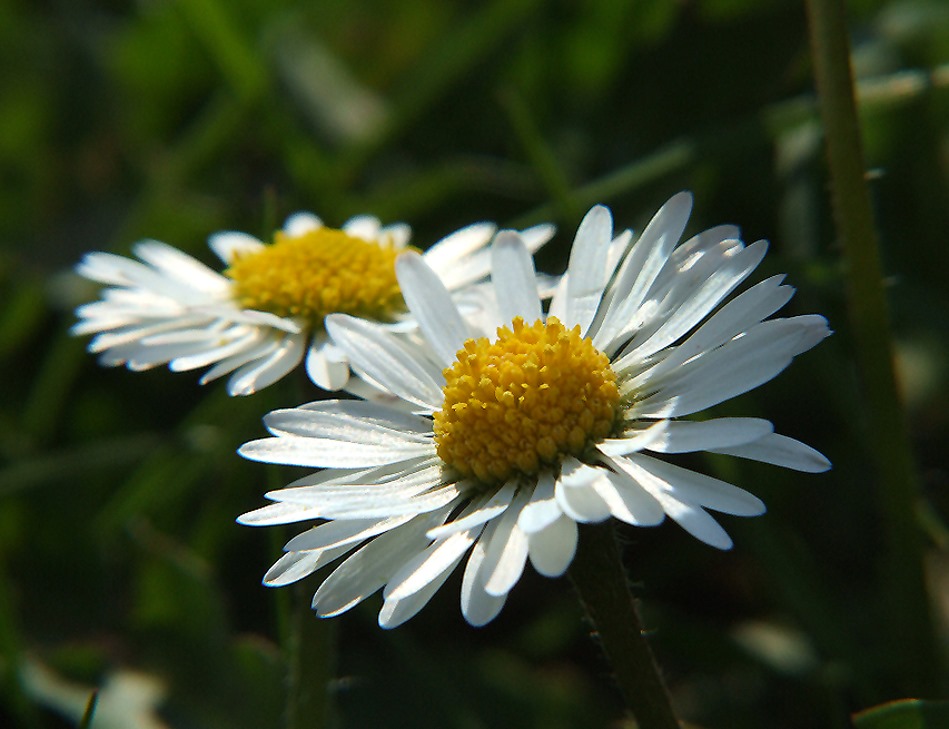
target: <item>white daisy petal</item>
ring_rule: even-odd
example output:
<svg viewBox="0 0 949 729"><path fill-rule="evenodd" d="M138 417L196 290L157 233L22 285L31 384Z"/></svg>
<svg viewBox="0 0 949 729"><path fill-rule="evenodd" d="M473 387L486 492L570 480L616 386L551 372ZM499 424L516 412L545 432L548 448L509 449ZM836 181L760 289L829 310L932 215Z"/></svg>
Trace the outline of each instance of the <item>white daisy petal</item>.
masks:
<svg viewBox="0 0 949 729"><path fill-rule="evenodd" d="M473 626L478 627L485 625L498 615L506 602L507 594L497 595L489 594L485 589L481 570L487 550L486 541L480 538L471 549L464 573L461 590L461 605L462 613L466 621Z"/></svg>
<svg viewBox="0 0 949 729"><path fill-rule="evenodd" d="M608 506L612 515L623 522L636 526L655 526L664 520L664 513L660 504L646 491L624 470L616 466L614 459L604 459L606 464L613 466L613 470L606 471L604 477L594 482L594 487L599 495Z"/></svg>
<svg viewBox="0 0 949 729"><path fill-rule="evenodd" d="M794 356L814 345L830 333L823 316L802 316L789 319L769 320L754 327L750 331L686 365L657 384L661 384L660 391L637 402L634 409L636 413L645 416L652 412L667 417L686 415L700 411L748 391L772 379L790 364Z"/></svg>
<svg viewBox="0 0 949 729"><path fill-rule="evenodd" d="M318 229L324 227L322 220L314 214L307 212L297 212L289 216L284 223L283 230L286 234L293 237L297 237Z"/></svg>
<svg viewBox="0 0 949 729"><path fill-rule="evenodd" d="M496 230L496 226L490 223L476 223L461 229L443 238L431 246L423 254L425 262L444 279L453 267L462 259L484 248L491 240Z"/></svg>
<svg viewBox="0 0 949 729"><path fill-rule="evenodd" d="M331 418L336 424L343 422L359 424L368 422L379 426L420 436L431 436L431 419L405 412L383 403L346 400L320 400L315 402L308 403L287 411L307 411L308 417L313 416L322 423ZM314 432L311 427L300 424L305 429L299 432Z"/></svg>
<svg viewBox="0 0 949 729"><path fill-rule="evenodd" d="M378 623L381 628L390 629L397 627L416 615L430 600L447 579L461 558L460 557L438 574L433 576L430 582L416 592L401 598L386 598L378 618Z"/></svg>
<svg viewBox="0 0 949 729"><path fill-rule="evenodd" d="M434 271L425 263L421 255L411 251L400 255L396 262L396 271L400 286L408 308L416 319L429 344L446 367L451 363L469 335L468 328L453 301L450 294Z"/></svg>
<svg viewBox="0 0 949 729"><path fill-rule="evenodd" d="M313 597L312 607L320 617L331 617L343 613L382 588L394 573L406 562L424 550L429 543L424 534L433 521L429 516L421 516L391 531L380 535L354 553L339 565L323 582Z"/></svg>
<svg viewBox="0 0 949 729"><path fill-rule="evenodd" d="M784 276L776 275L750 288L726 304L684 342L673 350L649 372L649 377L657 377L678 367L697 355L714 349L754 326L783 307L793 295L794 288L781 285ZM622 369L621 361L617 366Z"/></svg>
<svg viewBox="0 0 949 729"><path fill-rule="evenodd" d="M656 332L634 350L636 356L643 359L672 344L695 326L759 265L767 250L767 244L762 240L737 253L697 288L686 302L682 302L673 315L666 319Z"/></svg>
<svg viewBox="0 0 949 729"><path fill-rule="evenodd" d="M347 383L349 379L349 365L344 356L332 343L326 333L321 331L315 335L307 352L305 366L310 380L323 389L329 391L336 391L342 389Z"/></svg>
<svg viewBox="0 0 949 729"><path fill-rule="evenodd" d="M409 561L389 580L383 592L386 601L400 601L422 590L431 583L453 569L474 543L483 528L478 526L436 542Z"/></svg>
<svg viewBox="0 0 949 729"><path fill-rule="evenodd" d="M646 227L627 257L618 273L615 294L602 324L593 341L601 349L607 348L613 339L624 329L626 324L640 307L685 229L692 206L692 197L690 193L680 192L663 205Z"/></svg>
<svg viewBox="0 0 949 729"><path fill-rule="evenodd" d="M692 421L663 421L669 423L659 437L645 446L646 450L664 453L680 453L710 450L747 444L762 438L773 431L773 425L767 420L756 418L719 418L700 422Z"/></svg>
<svg viewBox="0 0 949 729"><path fill-rule="evenodd" d="M602 469L584 464L572 457L567 457L563 462L561 475L555 486L555 494L557 502L564 514L582 523L603 521L610 516L610 508L594 487L594 482L603 477Z"/></svg>
<svg viewBox="0 0 949 729"><path fill-rule="evenodd" d="M533 490L529 501L519 515L518 526L526 533L530 534L544 528L561 517L563 513L557 502L555 494L555 479L549 471L543 471L538 476L537 484Z"/></svg>
<svg viewBox="0 0 949 729"><path fill-rule="evenodd" d="M541 303L537 293L536 276L532 258L523 241L517 233L510 231L501 231L492 245L492 280L497 296L501 321L512 321L517 317L522 317L526 323L530 324L541 318Z"/></svg>
<svg viewBox="0 0 949 729"><path fill-rule="evenodd" d="M180 355L169 361L169 367L172 371L179 372L202 368L248 351L258 346L262 340L261 333L257 330L251 329L243 331L235 336L221 336L222 343L218 346L207 345L199 352L189 355Z"/></svg>
<svg viewBox="0 0 949 729"><path fill-rule="evenodd" d="M549 224L539 224L520 231L520 236L528 249L533 254L538 250L552 238L556 231L556 226Z"/></svg>
<svg viewBox="0 0 949 729"><path fill-rule="evenodd" d="M360 215L349 219L343 226L342 230L349 235L354 237L363 239L367 241L375 241L379 236L382 227L379 219L370 215Z"/></svg>
<svg viewBox="0 0 949 729"><path fill-rule="evenodd" d="M485 498L483 504L479 504L474 508L466 511L465 515L430 530L427 536L431 539L438 540L458 532L464 531L492 520L505 512L511 504L516 492L516 486L515 482L509 482L491 496Z"/></svg>
<svg viewBox="0 0 949 729"><path fill-rule="evenodd" d="M220 361L202 375L199 381L202 385L229 374L247 364L264 357L275 350L279 341L271 336L265 336L245 349Z"/></svg>
<svg viewBox="0 0 949 729"><path fill-rule="evenodd" d="M733 542L725 530L706 512L700 507L678 499L669 494L655 491L654 495L661 505L666 514L690 534L704 543L722 550L732 549Z"/></svg>
<svg viewBox="0 0 949 729"><path fill-rule="evenodd" d="M287 335L267 357L259 362L251 363L240 368L230 379L228 383L228 392L232 395L249 395L266 387L280 379L298 365L304 356L305 340L301 335Z"/></svg>
<svg viewBox="0 0 949 729"><path fill-rule="evenodd" d="M738 516L758 516L765 512L766 508L762 501L746 491L720 480L666 462L649 456L635 454L624 458L625 471L635 478L637 482L645 487L651 484L676 497L720 512ZM615 459L614 463L620 464L620 459ZM655 489L649 491L655 495Z"/></svg>
<svg viewBox="0 0 949 729"><path fill-rule="evenodd" d="M608 209L602 206L595 206L586 215L578 228L568 265L568 276L565 293L564 325L570 328L578 324L583 334L593 320L608 279L607 255L612 236L612 216Z"/></svg>
<svg viewBox="0 0 949 729"><path fill-rule="evenodd" d="M412 231L409 225L402 223L397 223L385 226L380 230L379 237L380 241L392 246L397 249L404 249L411 239Z"/></svg>
<svg viewBox="0 0 949 729"><path fill-rule="evenodd" d="M426 459L414 459L387 466L368 469L329 469L297 481L286 488L268 492L265 497L272 500L323 509L330 509L352 503L392 500L396 505L401 500L407 500L451 482L444 479L441 464L426 465ZM333 474L344 474L336 478L320 477Z"/></svg>
<svg viewBox="0 0 949 729"><path fill-rule="evenodd" d="M430 513L451 504L457 504L465 492L456 484L442 484L407 498L390 495L378 496L370 492L361 499L357 497L338 499L332 502L327 498L320 507L321 515L332 519L377 519L393 516L413 515Z"/></svg>
<svg viewBox="0 0 949 729"><path fill-rule="evenodd" d="M335 520L323 523L292 538L284 547L286 552L332 549L338 547L360 543L370 538L392 530L408 522L413 517L407 516L399 516L382 519L365 519Z"/></svg>
<svg viewBox="0 0 949 729"><path fill-rule="evenodd" d="M357 468L394 463L412 458L431 454L435 449L432 445L406 440L380 444L369 442L354 444L332 438L324 438L289 436L281 436L248 442L239 449L240 455L251 460L269 463L308 466L322 468Z"/></svg>
<svg viewBox="0 0 949 729"><path fill-rule="evenodd" d="M393 482L380 485L354 485L341 489L328 490L318 501L309 502L314 514L320 518L333 519L381 519L390 517L423 514L437 511L450 504L458 503L464 492L457 484L398 484ZM300 505L309 503L302 499L291 502Z"/></svg>
<svg viewBox="0 0 949 729"><path fill-rule="evenodd" d="M256 253L265 248L265 244L249 234L231 231L226 231L211 235L208 240L208 244L211 249L225 265L229 265L238 257Z"/></svg>
<svg viewBox="0 0 949 729"><path fill-rule="evenodd" d="M399 447L431 443L431 436L414 428L400 429L400 423L415 420L413 416L372 403L349 403L337 401L328 401L324 403L314 403L309 407L275 410L264 417L264 424L272 434L335 440L342 449L350 445L389 446Z"/></svg>
<svg viewBox="0 0 949 729"><path fill-rule="evenodd" d="M295 552L284 554L264 575L263 584L269 587L279 587L294 583L308 576L340 555L319 551Z"/></svg>
<svg viewBox="0 0 949 729"><path fill-rule="evenodd" d="M624 455L646 449L654 449L656 443L666 438L666 434L672 423L667 420L660 420L645 428L631 433L627 433L621 438L608 438L596 443L597 450L608 456Z"/></svg>
<svg viewBox="0 0 949 729"><path fill-rule="evenodd" d="M319 511L311 506L289 503L274 503L245 513L238 517L237 522L249 526L271 526L281 524L285 524L314 519L319 517Z"/></svg>
<svg viewBox="0 0 949 729"><path fill-rule="evenodd" d="M517 525L519 515L529 497L529 491L522 488L508 509L500 518L491 522L480 539L488 541L488 547L484 563L481 568L485 591L490 595L499 596L507 594L520 578L528 555L528 537Z"/></svg>
<svg viewBox="0 0 949 729"><path fill-rule="evenodd" d="M818 473L831 469L831 462L818 451L795 439L774 433L770 433L753 442L727 447L709 448L710 451L768 463L804 472Z"/></svg>
<svg viewBox="0 0 949 729"><path fill-rule="evenodd" d="M564 515L541 530L528 535L528 552L531 563L536 571L542 575L549 577L559 577L567 570L575 555L578 537L578 523Z"/></svg>
<svg viewBox="0 0 949 729"><path fill-rule="evenodd" d="M434 410L440 408L443 397L439 381L441 376L435 368L422 361L392 335L369 322L343 315L334 314L326 318L326 328L335 344L342 349L353 366L364 372L386 390L409 402Z"/></svg>
<svg viewBox="0 0 949 729"><path fill-rule="evenodd" d="M167 284L173 281L198 291L217 292L227 292L231 285L228 279L186 253L159 241L141 241L133 246L133 251L140 259L149 264L158 272L168 278Z"/></svg>

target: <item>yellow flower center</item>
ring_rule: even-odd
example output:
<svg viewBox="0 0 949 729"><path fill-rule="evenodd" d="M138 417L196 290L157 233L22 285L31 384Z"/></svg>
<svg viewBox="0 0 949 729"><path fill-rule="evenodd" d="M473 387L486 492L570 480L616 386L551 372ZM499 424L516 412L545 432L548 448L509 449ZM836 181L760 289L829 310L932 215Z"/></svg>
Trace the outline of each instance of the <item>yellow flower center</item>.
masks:
<svg viewBox="0 0 949 729"><path fill-rule="evenodd" d="M434 435L439 458L463 473L488 483L503 481L517 473L536 474L543 464L555 464L568 455L580 456L596 440L608 436L613 429L620 396L609 358L594 347L589 339L581 337L578 326L568 331L554 316L527 326L519 316L510 328L500 327L495 341L484 338L467 340L452 366L445 369L444 406L434 414Z"/></svg>
<svg viewBox="0 0 949 729"><path fill-rule="evenodd" d="M276 232L274 243L257 252L238 256L224 273L233 280L238 303L244 308L265 311L281 316L307 319L314 328L321 328L323 318L329 313L340 312L373 319L385 319L405 307L395 274L394 261L400 250L386 241L375 243L351 236L341 231L322 227L296 236Z"/></svg>

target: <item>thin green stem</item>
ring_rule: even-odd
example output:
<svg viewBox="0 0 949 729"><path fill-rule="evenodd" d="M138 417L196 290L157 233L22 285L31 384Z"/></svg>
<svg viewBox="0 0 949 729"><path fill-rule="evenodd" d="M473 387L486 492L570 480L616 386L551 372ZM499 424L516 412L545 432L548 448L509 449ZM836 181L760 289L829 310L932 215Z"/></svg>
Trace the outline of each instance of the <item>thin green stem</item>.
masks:
<svg viewBox="0 0 949 729"><path fill-rule="evenodd" d="M889 680L904 682L896 690L922 694L934 690L937 673L935 646L923 572L921 532L915 516L918 484L905 415L896 387L888 309L882 282L883 275L865 171L855 100L844 0L807 0L814 67L825 134L836 224L846 258L850 318L867 409L867 427L879 482L887 556L882 567L883 600L889 600L885 634L891 641L891 659L898 674Z"/></svg>
<svg viewBox="0 0 949 729"><path fill-rule="evenodd" d="M336 622L332 620L320 620L313 614L309 604L309 594L302 585L292 586L289 600L283 603L288 612L284 647L287 664L286 729L325 729L333 725L333 705L331 699L331 689L336 667Z"/></svg>
<svg viewBox="0 0 949 729"><path fill-rule="evenodd" d="M611 665L625 701L641 729L678 729L679 725L672 708L667 690L660 674L651 649L643 634L643 629L621 560L612 522L586 526L581 533L577 551L569 573L585 611L598 637L602 649Z"/></svg>

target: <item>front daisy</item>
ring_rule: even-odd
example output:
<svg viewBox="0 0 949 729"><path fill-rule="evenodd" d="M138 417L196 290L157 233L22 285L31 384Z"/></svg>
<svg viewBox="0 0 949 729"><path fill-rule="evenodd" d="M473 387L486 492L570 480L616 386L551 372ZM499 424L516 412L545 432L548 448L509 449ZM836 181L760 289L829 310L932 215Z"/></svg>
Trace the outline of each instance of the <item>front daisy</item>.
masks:
<svg viewBox="0 0 949 729"><path fill-rule="evenodd" d="M794 293L775 276L721 303L761 263L767 244L744 245L731 225L710 229L677 246L690 212L691 196L680 193L660 210L633 246L628 232L614 238L608 209L591 209L578 230L568 266L546 314L542 309L529 249L518 234L501 233L491 248L494 326L464 319L436 275L417 254L404 253L395 265L401 290L426 342L417 347L377 324L350 316L330 315L326 327L357 373L398 400L399 408L369 402L326 401L271 413L264 420L273 437L245 444L240 453L255 460L323 469L267 496L276 503L241 516L242 523L257 525L326 520L287 543L286 553L264 577L268 585L285 585L345 556L315 594L312 605L320 616L338 615L382 588L384 600L379 625L393 628L418 612L465 557L461 607L467 621L478 626L496 617L528 561L543 575L560 576L573 560L580 524L615 518L638 527L656 525L667 515L702 542L727 550L732 541L707 510L751 517L765 512L761 500L732 485L673 464L674 454L701 451L725 453L813 473L830 468L826 458L798 441L774 433L770 421L753 418L687 418L768 381L830 332L820 315L768 320Z"/></svg>
<svg viewBox="0 0 949 729"><path fill-rule="evenodd" d="M133 248L141 262L102 252L87 254L76 270L85 277L110 286L99 301L79 307L73 334L96 334L88 347L106 365L126 364L132 370L142 370L167 363L174 372L209 367L201 383L229 374L229 394L248 395L282 378L305 358L309 377L323 389L337 390L348 384L349 368L345 355L328 341L323 322L329 313L345 313L382 322L397 322L405 319L405 306L395 273L395 257L409 245L410 229L402 224L383 227L374 217L355 217L339 230L328 228L310 213L293 215L269 245L242 233L219 233L208 244L227 267L221 274L171 246L155 241L143 241ZM497 229L483 222L463 229L433 245L423 256L454 293L486 277L490 265L485 247ZM540 226L524 232L530 246L535 250L553 234L550 226Z"/></svg>

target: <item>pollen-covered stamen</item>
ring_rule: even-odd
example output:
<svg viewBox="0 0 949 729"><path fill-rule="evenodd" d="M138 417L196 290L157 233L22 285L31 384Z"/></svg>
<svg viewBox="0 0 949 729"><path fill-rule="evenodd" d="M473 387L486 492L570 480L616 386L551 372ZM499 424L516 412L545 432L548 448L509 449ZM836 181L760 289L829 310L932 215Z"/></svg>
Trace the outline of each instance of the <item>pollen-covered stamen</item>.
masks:
<svg viewBox="0 0 949 729"><path fill-rule="evenodd" d="M494 342L484 338L466 341L452 366L445 369L444 408L434 414L435 441L439 458L462 473L489 483L502 481L517 473L536 474L543 464L555 464L568 455L580 456L595 440L608 436L613 429L620 397L608 357L580 335L579 326L568 331L554 316L527 326L521 318L515 319L511 328L500 327Z"/></svg>
<svg viewBox="0 0 949 729"><path fill-rule="evenodd" d="M237 301L244 308L266 311L281 316L307 319L314 328L322 327L322 320L329 313L340 312L373 319L387 319L404 305L396 277L394 262L400 250L388 242L370 242L330 228L318 228L296 236L277 231L274 243L256 252L239 256L224 273L233 280Z"/></svg>

